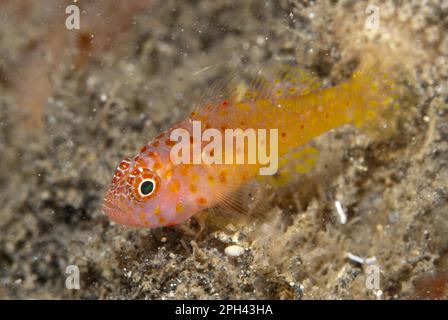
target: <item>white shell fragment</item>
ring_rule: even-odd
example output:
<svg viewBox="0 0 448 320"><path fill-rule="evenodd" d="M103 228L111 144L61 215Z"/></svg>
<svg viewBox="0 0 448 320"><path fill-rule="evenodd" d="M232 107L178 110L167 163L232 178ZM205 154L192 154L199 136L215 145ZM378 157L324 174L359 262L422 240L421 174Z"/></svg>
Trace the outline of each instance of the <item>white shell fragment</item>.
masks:
<svg viewBox="0 0 448 320"><path fill-rule="evenodd" d="M224 251L227 256L236 257L237 257L243 254L245 250L244 249L243 247L236 245L232 245L227 247L226 247Z"/></svg>
<svg viewBox="0 0 448 320"><path fill-rule="evenodd" d="M350 252L347 252L346 255L347 258L352 261L363 265L371 265L376 263L377 261L376 257L375 256L366 258L363 258L354 254Z"/></svg>
<svg viewBox="0 0 448 320"><path fill-rule="evenodd" d="M349 252L346 255L348 259L352 261L360 264L364 264L365 262L366 261L362 258Z"/></svg>
<svg viewBox="0 0 448 320"><path fill-rule="evenodd" d="M337 213L338 213L339 219L341 224L346 224L347 222L347 216L344 211L340 202L341 201L335 201L335 205Z"/></svg>

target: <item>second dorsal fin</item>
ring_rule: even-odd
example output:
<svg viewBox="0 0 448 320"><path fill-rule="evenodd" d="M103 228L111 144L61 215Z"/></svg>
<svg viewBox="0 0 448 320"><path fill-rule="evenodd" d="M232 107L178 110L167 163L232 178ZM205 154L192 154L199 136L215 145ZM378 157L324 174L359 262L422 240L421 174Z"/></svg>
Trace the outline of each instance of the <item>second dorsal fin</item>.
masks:
<svg viewBox="0 0 448 320"><path fill-rule="evenodd" d="M300 96L308 94L315 91L321 86L321 82L311 73L300 68L286 64L282 64L278 66L273 66L259 70L251 82L242 99L243 100L272 99L278 99L296 96Z"/></svg>
<svg viewBox="0 0 448 320"><path fill-rule="evenodd" d="M250 102L263 99L272 100L305 95L315 91L321 87L321 82L313 74L298 67L286 64L278 65L249 70L245 72L234 70L214 81L211 85L202 95L198 101L192 113L193 120L198 115L203 116L207 114L212 113L217 109L221 109L239 102Z"/></svg>

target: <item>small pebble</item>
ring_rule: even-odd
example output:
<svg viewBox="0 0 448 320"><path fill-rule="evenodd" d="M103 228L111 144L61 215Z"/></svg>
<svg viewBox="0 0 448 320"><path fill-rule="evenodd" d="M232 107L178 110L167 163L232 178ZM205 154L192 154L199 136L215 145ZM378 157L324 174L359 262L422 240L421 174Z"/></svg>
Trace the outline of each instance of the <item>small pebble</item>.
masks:
<svg viewBox="0 0 448 320"><path fill-rule="evenodd" d="M237 257L243 254L245 250L244 249L243 247L236 245L232 245L227 247L226 247L224 251L227 256L236 257Z"/></svg>
<svg viewBox="0 0 448 320"><path fill-rule="evenodd" d="M107 100L107 95L105 94L101 94L100 99L101 102L106 102Z"/></svg>

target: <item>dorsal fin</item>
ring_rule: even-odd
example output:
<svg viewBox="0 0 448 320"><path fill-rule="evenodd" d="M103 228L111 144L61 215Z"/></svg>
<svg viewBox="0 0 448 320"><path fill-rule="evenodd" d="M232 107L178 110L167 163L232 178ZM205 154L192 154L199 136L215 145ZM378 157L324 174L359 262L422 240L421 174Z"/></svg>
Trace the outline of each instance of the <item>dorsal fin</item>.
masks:
<svg viewBox="0 0 448 320"><path fill-rule="evenodd" d="M235 70L224 75L213 81L209 87L204 91L196 103L191 115L194 120L199 115L203 116L214 111L217 108L223 104L232 104L238 102L242 95L238 93L239 85L243 83L242 76Z"/></svg>
<svg viewBox="0 0 448 320"><path fill-rule="evenodd" d="M252 80L242 100L247 101L261 99L278 99L305 95L313 92L321 86L321 82L309 72L297 67L285 64L281 64L280 66L274 66L264 69L260 69L257 73L256 77Z"/></svg>
<svg viewBox="0 0 448 320"><path fill-rule="evenodd" d="M192 113L193 120L198 115L205 115L214 111L219 108L239 102L250 102L263 99L273 100L304 95L314 92L321 87L321 82L313 74L298 67L286 64L281 64L264 68L250 69L247 72L234 70L214 81L210 87L205 91L198 101Z"/></svg>

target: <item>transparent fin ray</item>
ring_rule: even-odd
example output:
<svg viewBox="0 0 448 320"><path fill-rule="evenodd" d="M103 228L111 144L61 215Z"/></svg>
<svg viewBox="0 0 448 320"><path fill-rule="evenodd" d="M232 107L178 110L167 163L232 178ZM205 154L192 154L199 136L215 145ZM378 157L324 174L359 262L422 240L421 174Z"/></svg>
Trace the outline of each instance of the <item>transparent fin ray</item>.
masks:
<svg viewBox="0 0 448 320"><path fill-rule="evenodd" d="M250 70L247 77L243 76L241 71L231 71L231 72L212 83L208 90L200 98L197 102L192 114L193 119L198 116L205 116L216 111L217 108L225 107L239 102L246 103L264 99L271 100L281 99L295 97L308 94L314 92L321 87L321 82L312 73L291 65L284 64L282 65Z"/></svg>

